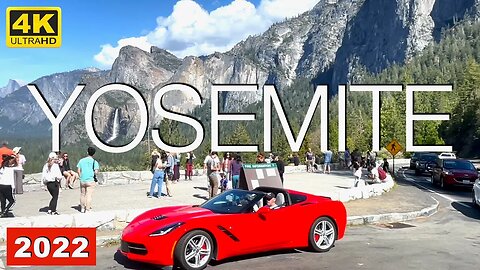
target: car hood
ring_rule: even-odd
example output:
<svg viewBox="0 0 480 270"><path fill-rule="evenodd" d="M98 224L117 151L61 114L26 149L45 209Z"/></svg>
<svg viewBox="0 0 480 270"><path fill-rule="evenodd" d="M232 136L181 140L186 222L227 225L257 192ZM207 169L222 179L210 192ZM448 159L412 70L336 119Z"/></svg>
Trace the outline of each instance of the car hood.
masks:
<svg viewBox="0 0 480 270"><path fill-rule="evenodd" d="M148 211L140 215L130 222L128 226L124 229L123 234L128 234L134 232L142 232L148 235L154 231L166 226L179 222L187 222L193 219L206 216L215 215L214 213L207 209L202 208L197 206L176 206L172 207L166 207L154 209Z"/></svg>

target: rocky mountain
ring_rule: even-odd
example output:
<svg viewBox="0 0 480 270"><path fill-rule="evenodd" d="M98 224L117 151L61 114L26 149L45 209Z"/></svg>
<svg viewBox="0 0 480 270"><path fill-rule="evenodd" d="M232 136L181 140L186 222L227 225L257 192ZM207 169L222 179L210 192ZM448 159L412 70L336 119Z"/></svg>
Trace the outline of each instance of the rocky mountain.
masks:
<svg viewBox="0 0 480 270"><path fill-rule="evenodd" d="M0 135L7 136L17 136L38 134L49 135L46 132L51 126L44 113L26 86L23 86L11 94L5 97L0 99ZM37 85L50 106L54 112L58 113L61 107L74 89L81 80L82 76L88 73L99 71L96 69L85 69L61 73L45 76L34 81L32 83Z"/></svg>
<svg viewBox="0 0 480 270"><path fill-rule="evenodd" d="M9 94L10 94L17 90L26 83L23 82L18 80L14 80L10 79L5 87L0 87L0 98L3 98Z"/></svg>
<svg viewBox="0 0 480 270"><path fill-rule="evenodd" d="M41 78L37 82L46 86L41 88L54 109L59 108L78 82L86 84L85 89L62 124L62 128L68 133L67 141L71 143L85 137L83 122L86 104L92 93L105 84L116 82L132 85L140 91L148 106L152 126L160 119L153 112L152 99L157 90L167 83L176 82L188 83L198 89L204 99L210 99L210 88L213 83L232 84L258 84L260 88L265 84L274 84L280 90L289 85L296 79L305 78L318 83L327 83L331 85L331 94L335 93L337 84L350 82L355 79L358 69L379 72L394 63L403 63L421 51L430 43L440 39L442 30L450 27L469 16L477 19L479 0L321 0L313 9L298 16L273 25L264 33L246 39L227 52L198 57L192 56L179 59L165 50L153 46L149 53L130 46L123 47L110 71L78 72L57 74ZM136 134L139 123L138 105L125 94L116 93L103 95L95 105L94 122L96 131L105 139L111 138L114 134L128 136ZM35 103L30 94L22 88L0 102L0 118L3 126L6 118L11 123L26 123L34 125L46 119ZM224 110L237 110L261 99L261 89L259 93L247 94L234 92L222 94ZM178 93L171 93L162 100L166 108L184 112L194 108L191 98Z"/></svg>

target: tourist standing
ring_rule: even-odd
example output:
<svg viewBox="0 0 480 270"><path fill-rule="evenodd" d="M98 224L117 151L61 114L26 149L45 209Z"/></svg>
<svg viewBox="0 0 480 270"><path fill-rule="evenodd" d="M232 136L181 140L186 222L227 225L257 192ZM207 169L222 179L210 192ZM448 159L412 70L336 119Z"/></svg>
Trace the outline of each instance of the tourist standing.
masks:
<svg viewBox="0 0 480 270"><path fill-rule="evenodd" d="M313 152L312 152L311 148L308 148L308 150L305 155L305 160L307 168L307 172L313 172L313 168L314 160L315 157Z"/></svg>
<svg viewBox="0 0 480 270"><path fill-rule="evenodd" d="M186 161L185 168L186 166L185 175L185 179L186 181L188 176L188 180L192 180L193 173L194 161L196 158L193 152L191 150L186 156Z"/></svg>
<svg viewBox="0 0 480 270"><path fill-rule="evenodd" d="M162 185L164 181L165 174L164 173L164 167L163 162L161 158L157 158L154 168L154 173L152 179L149 196L147 197L152 198L154 195L155 187L158 186L158 193L157 197L161 199L162 191Z"/></svg>
<svg viewBox="0 0 480 270"><path fill-rule="evenodd" d="M56 152L51 152L48 157L46 164L43 166L42 175L42 183L45 184L49 192L52 197L49 203L48 210L47 214L52 215L60 215L57 211L58 197L59 196L60 182L63 177L59 166L57 162L56 162L58 158Z"/></svg>
<svg viewBox="0 0 480 270"><path fill-rule="evenodd" d="M174 167L174 175L173 177L174 183L178 183L180 176L180 159L181 157L180 153L174 153L173 155L175 160Z"/></svg>
<svg viewBox="0 0 480 270"><path fill-rule="evenodd" d="M285 165L283 161L278 155L274 155L273 160L272 162L276 164L282 184L283 185L284 180L283 176L285 169Z"/></svg>
<svg viewBox="0 0 480 270"><path fill-rule="evenodd" d="M344 155L345 167L349 169L350 169L350 168L352 164L352 158L351 154L348 147L347 149L346 147L345 153L344 151Z"/></svg>
<svg viewBox="0 0 480 270"><path fill-rule="evenodd" d="M228 153L224 154L223 161L221 167L222 170L228 178L230 167L231 161L232 161L230 153L226 152ZM231 180L230 177L229 180Z"/></svg>
<svg viewBox="0 0 480 270"><path fill-rule="evenodd" d="M21 147L15 147L13 150L14 155L16 159L16 164L18 165L14 168L14 172L15 194L23 194L23 185L24 171L23 167L26 162L26 158L25 157L21 152Z"/></svg>
<svg viewBox="0 0 480 270"><path fill-rule="evenodd" d="M150 170L153 174L154 173L156 164L158 159L161 157L159 152L157 150L153 150L151 154L151 165Z"/></svg>
<svg viewBox="0 0 480 270"><path fill-rule="evenodd" d="M91 211L92 207L92 196L94 188L96 184L95 179L95 175L99 170L99 164L93 157L96 151L96 149L92 147L88 147L87 152L88 156L83 158L79 161L77 165L78 171L80 178L80 188L81 192L80 201L80 208L82 213L85 213L87 211Z"/></svg>
<svg viewBox="0 0 480 270"><path fill-rule="evenodd" d="M5 153L2 157L2 162L0 165L0 200L1 210L0 217L4 218L5 217L13 217L13 214L10 213L10 208L15 204L15 199L13 195L14 179L14 168L16 165L15 157L11 155L5 155ZM6 201L8 200L8 206Z"/></svg>
<svg viewBox="0 0 480 270"><path fill-rule="evenodd" d="M168 152L167 153L167 159L165 167L165 180L167 196L172 197L171 188L171 183L173 179L175 162L174 153Z"/></svg>
<svg viewBox="0 0 480 270"><path fill-rule="evenodd" d="M326 150L324 153L324 173L330 173L330 165L332 161L332 158L333 154L331 150Z"/></svg>
<svg viewBox="0 0 480 270"><path fill-rule="evenodd" d="M232 180L232 188L235 189L239 188L239 183L240 175L243 163L242 162L241 156L237 154L235 158L230 164L229 173L230 173L230 177Z"/></svg>
<svg viewBox="0 0 480 270"><path fill-rule="evenodd" d="M212 198L216 196L218 192L219 182L219 173L221 168L220 161L217 155L217 151L212 151L208 158L208 156L207 156L204 162L204 170L207 169L207 173L209 182L209 198Z"/></svg>

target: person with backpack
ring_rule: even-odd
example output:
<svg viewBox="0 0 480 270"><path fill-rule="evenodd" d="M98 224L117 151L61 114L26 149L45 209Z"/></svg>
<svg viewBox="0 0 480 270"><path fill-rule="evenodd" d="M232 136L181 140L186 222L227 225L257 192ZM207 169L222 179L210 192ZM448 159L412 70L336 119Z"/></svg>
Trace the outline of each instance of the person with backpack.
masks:
<svg viewBox="0 0 480 270"><path fill-rule="evenodd" d="M241 156L237 154L234 160L230 162L230 166L229 171L230 177L232 181L232 188L235 189L239 188L239 183L240 175L243 163L242 160Z"/></svg>
<svg viewBox="0 0 480 270"><path fill-rule="evenodd" d="M14 215L10 213L10 209L12 208L15 203L15 199L13 194L14 180L14 168L17 164L14 156L10 155L2 155L2 162L0 165L0 193L1 211L0 215L2 218L7 217L14 217ZM6 201L8 200L8 206Z"/></svg>
<svg viewBox="0 0 480 270"><path fill-rule="evenodd" d="M381 182L385 182L385 181L387 177L387 172L382 168L383 167L379 165L377 169L378 171L378 175L379 179Z"/></svg>
<svg viewBox="0 0 480 270"><path fill-rule="evenodd" d="M78 171L80 178L80 189L81 193L80 200L80 210L83 214L87 211L91 211L92 199L93 190L96 185L96 175L99 170L99 164L93 157L96 151L95 147L88 147L87 152L88 156L83 158L79 161L77 165Z"/></svg>

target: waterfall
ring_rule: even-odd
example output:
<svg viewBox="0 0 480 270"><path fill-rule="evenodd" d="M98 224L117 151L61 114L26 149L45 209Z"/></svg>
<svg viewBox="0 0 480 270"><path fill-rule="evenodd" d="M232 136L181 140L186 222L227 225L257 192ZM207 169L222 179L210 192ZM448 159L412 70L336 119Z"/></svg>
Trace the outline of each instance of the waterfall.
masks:
<svg viewBox="0 0 480 270"><path fill-rule="evenodd" d="M114 113L113 126L111 136L106 141L106 143L108 143L112 141L117 138L119 133L120 127L119 112L119 108L116 108Z"/></svg>

